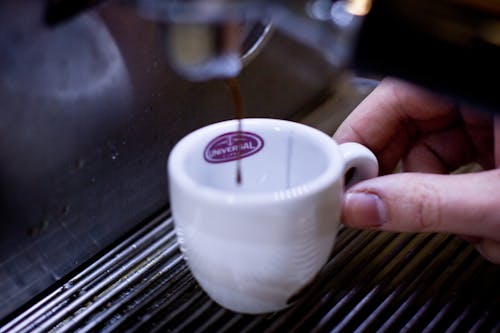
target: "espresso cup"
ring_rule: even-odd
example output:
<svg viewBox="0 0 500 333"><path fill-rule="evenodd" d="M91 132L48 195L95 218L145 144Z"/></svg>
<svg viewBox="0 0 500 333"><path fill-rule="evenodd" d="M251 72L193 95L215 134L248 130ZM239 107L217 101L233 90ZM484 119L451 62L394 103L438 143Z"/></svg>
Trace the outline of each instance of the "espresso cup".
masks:
<svg viewBox="0 0 500 333"><path fill-rule="evenodd" d="M181 250L194 277L207 294L220 305L236 312L256 314L277 311L287 307L291 298L305 286L311 282L327 261L332 251L340 224L342 198L346 189L345 178L348 171L353 170L350 184L376 176L378 172L377 158L365 147L356 143L337 144L331 137L316 129L296 122L273 119L243 119L240 132L236 119L212 124L192 132L178 142L170 153L168 167L170 203L175 227ZM236 179L238 163L241 168L241 184Z"/></svg>

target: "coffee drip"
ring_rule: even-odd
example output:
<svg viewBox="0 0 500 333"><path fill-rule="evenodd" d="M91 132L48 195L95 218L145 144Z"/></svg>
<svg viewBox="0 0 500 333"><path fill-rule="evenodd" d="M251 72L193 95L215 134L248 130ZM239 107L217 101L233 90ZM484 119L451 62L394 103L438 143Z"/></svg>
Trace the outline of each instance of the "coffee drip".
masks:
<svg viewBox="0 0 500 333"><path fill-rule="evenodd" d="M242 119L243 117L242 100L240 88L238 82L236 78L230 78L226 80L226 81L230 89L234 107L235 113L235 117L238 121L237 136L238 142L242 135ZM237 166L236 171L236 183L240 186L242 182L241 159L241 153L239 143L235 146L237 147L237 157L236 162Z"/></svg>

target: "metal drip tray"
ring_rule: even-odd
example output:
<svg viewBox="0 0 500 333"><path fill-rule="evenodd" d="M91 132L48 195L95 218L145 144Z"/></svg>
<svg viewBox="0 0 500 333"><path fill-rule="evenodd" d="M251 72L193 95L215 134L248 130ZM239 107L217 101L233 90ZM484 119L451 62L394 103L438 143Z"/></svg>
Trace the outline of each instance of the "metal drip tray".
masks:
<svg viewBox="0 0 500 333"><path fill-rule="evenodd" d="M289 308L281 312L257 316L237 314L220 307L207 296L194 280L179 250L170 213L165 211L69 276L43 296L3 323L0 332L86 332L90 331L109 332L214 332L324 332L401 332L405 331L446 332L496 332L500 330L500 266L493 265L482 259L470 245L454 236L441 234L403 234L359 231L346 228L341 230L331 259L306 294Z"/></svg>

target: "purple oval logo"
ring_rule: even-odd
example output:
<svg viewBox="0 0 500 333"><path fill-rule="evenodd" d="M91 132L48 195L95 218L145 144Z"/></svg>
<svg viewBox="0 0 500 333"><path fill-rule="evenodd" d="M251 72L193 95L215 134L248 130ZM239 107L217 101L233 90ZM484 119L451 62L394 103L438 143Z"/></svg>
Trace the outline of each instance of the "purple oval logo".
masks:
<svg viewBox="0 0 500 333"><path fill-rule="evenodd" d="M245 132L229 132L216 137L207 145L204 151L204 159L210 163L222 163L244 158L255 154L263 148L264 142L262 138L256 134L249 132Z"/></svg>

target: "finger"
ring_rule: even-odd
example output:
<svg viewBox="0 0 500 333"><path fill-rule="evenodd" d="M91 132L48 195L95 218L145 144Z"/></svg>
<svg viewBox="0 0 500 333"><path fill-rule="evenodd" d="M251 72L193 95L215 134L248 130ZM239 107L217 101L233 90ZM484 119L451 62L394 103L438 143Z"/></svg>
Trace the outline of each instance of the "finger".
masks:
<svg viewBox="0 0 500 333"><path fill-rule="evenodd" d="M405 232L447 232L491 239L500 242L500 216L499 212L500 184L500 169L476 173L453 175L439 175L408 173L397 174L380 177L364 181L354 186L346 193L343 205L343 224L358 228L374 228L378 229Z"/></svg>
<svg viewBox="0 0 500 333"><path fill-rule="evenodd" d="M418 133L436 131L450 126L457 121L460 117L454 103L439 96L434 95L422 89L408 83L392 79L385 79L379 85L346 119L339 127L334 135L334 139L339 143L351 141L362 143L373 151L379 159L382 173L391 173L396 165Z"/></svg>
<svg viewBox="0 0 500 333"><path fill-rule="evenodd" d="M476 248L479 253L485 258L491 262L496 264L500 264L500 242L495 241L488 239L482 239L477 245L476 243Z"/></svg>
<svg viewBox="0 0 500 333"><path fill-rule="evenodd" d="M484 169L491 169L495 167L494 154L495 143L494 136L494 130L495 118L494 114L471 109L467 107L462 107L460 112L461 112L462 117L467 134L473 144L477 156L477 160ZM500 129L497 123L496 128Z"/></svg>
<svg viewBox="0 0 500 333"><path fill-rule="evenodd" d="M422 137L411 146L406 153L403 159L403 171L414 171L432 173L448 173L454 171L458 168L477 159L476 151L465 131L460 127L453 127L447 130Z"/></svg>

